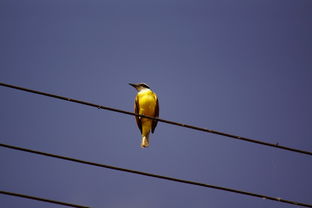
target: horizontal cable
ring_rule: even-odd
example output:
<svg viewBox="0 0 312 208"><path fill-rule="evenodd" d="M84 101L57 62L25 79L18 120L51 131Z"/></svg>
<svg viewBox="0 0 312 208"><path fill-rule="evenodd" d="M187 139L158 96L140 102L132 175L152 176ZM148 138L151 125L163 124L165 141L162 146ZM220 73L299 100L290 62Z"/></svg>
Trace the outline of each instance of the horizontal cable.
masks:
<svg viewBox="0 0 312 208"><path fill-rule="evenodd" d="M140 175L167 180L182 183L199 186L209 188L225 191L234 193L239 194L246 195L269 200L295 205L307 207L312 207L312 204L308 204L289 200L284 199L277 197L275 197L259 194L234 189L218 186L197 182L186 180L160 175L134 170L122 168L114 166L87 161L73 158L54 154L24 148L10 145L6 144L0 143L0 146L3 147L16 150L27 152L31 153L60 159L88 165L111 169Z"/></svg>
<svg viewBox="0 0 312 208"><path fill-rule="evenodd" d="M105 110L112 111L125 114L147 118L174 125L192 129L204 132L206 132L223 136L235 139L244 141L258 144L272 147L289 151L295 152L312 156L312 152L299 149L297 149L285 146L279 145L279 143L270 143L245 137L235 135L204 128L199 127L180 123L163 119L156 117L152 117L131 112L118 109L100 105L96 104L71 98L61 96L44 92L33 90L0 82L0 85L6 87L24 91L28 92L42 95L75 103L77 103Z"/></svg>
<svg viewBox="0 0 312 208"><path fill-rule="evenodd" d="M89 208L86 206L78 205L70 203L48 199L43 198L39 197L31 196L18 193L9 192L1 190L0 189L0 194L2 194L18 197L30 199L40 201L56 204L70 207L81 208Z"/></svg>

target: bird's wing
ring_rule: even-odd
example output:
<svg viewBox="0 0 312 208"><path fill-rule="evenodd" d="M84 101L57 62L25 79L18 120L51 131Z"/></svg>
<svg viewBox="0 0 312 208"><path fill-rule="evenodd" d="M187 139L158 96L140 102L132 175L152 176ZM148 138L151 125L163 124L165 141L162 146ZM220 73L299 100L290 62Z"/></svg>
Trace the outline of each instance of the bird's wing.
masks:
<svg viewBox="0 0 312 208"><path fill-rule="evenodd" d="M156 102L155 113L154 117L159 117L159 104L157 96L156 98ZM154 131L157 125L158 121L159 120L153 120L152 125L152 133L154 133Z"/></svg>
<svg viewBox="0 0 312 208"><path fill-rule="evenodd" d="M138 114L139 114L139 106L138 95L135 100L134 109L135 113ZM134 117L136 118L136 121L137 125L141 132L142 134L142 125L141 118L138 116Z"/></svg>

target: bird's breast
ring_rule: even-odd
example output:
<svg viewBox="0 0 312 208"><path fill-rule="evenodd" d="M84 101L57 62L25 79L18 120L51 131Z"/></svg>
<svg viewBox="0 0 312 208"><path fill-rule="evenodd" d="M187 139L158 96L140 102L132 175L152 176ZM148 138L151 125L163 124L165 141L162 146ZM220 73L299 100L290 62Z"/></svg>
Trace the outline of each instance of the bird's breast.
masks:
<svg viewBox="0 0 312 208"><path fill-rule="evenodd" d="M156 99L157 99L153 92L147 92L146 93L142 93L138 95L139 97L139 113L142 114L150 116L154 116L155 112L156 103Z"/></svg>

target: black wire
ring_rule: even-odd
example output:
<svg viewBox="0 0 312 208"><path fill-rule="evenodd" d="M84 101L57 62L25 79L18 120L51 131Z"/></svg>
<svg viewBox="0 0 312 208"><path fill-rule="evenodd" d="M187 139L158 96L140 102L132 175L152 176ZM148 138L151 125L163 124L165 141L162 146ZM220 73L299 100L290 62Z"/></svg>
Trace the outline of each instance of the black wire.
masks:
<svg viewBox="0 0 312 208"><path fill-rule="evenodd" d="M18 197L30 199L40 201L56 204L70 207L81 208L89 208L86 206L78 205L64 202L60 201L59 201L48 199L43 198L39 197L31 196L18 193L16 193L0 190L0 194L2 194Z"/></svg>
<svg viewBox="0 0 312 208"><path fill-rule="evenodd" d="M139 171L135 170L127 169L114 166L87 161L73 158L44 152L24 148L10 145L6 144L0 143L0 146L3 147L31 153L60 159L88 165L111 169L140 175L162 179L182 183L210 188L239 194L246 195L269 200L281 202L289 204L307 207L312 207L312 204L308 204L289 200L284 199L276 197L272 197L270 196L243 191L229 188L218 186L197 182L186 180L176 178L165 176L149 173Z"/></svg>
<svg viewBox="0 0 312 208"><path fill-rule="evenodd" d="M0 85L6 87L24 91L42 95L72 102L81 104L86 105L100 109L102 109L130 115L138 116L151 119L170 124L183 127L192 129L204 132L206 132L223 136L235 139L258 144L268 146L285 150L295 152L312 156L312 152L307 151L280 145L277 143L275 144L249 138L235 135L217 131L190 125L180 123L163 119L139 114L136 114L131 112L118 109L100 105L91 103L84 101L74 99L57 95L34 90L21 87L8 84L0 82Z"/></svg>

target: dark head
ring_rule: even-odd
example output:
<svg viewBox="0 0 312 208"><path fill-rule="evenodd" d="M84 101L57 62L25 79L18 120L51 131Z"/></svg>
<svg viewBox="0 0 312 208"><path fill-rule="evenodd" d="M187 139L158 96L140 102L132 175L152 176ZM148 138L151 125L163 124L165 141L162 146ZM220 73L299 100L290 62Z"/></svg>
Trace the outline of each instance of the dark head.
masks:
<svg viewBox="0 0 312 208"><path fill-rule="evenodd" d="M139 91L143 89L150 89L150 88L147 84L143 83L133 84L134 83L129 83L129 85L134 86L132 87L136 88L137 91Z"/></svg>

